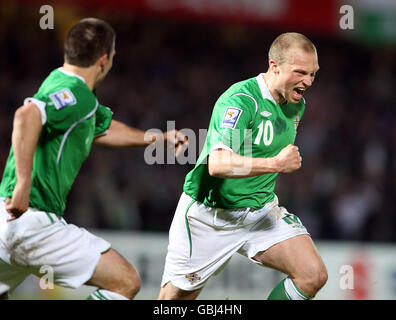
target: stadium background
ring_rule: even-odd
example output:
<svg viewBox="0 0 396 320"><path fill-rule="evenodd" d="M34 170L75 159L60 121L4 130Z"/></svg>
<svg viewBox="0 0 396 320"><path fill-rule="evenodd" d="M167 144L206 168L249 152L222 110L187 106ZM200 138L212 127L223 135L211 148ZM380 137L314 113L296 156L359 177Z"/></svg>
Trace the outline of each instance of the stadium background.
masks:
<svg viewBox="0 0 396 320"><path fill-rule="evenodd" d="M283 31L301 31L314 42L318 50L320 69L314 85L305 95L307 109L301 122L296 142L303 156L303 168L294 174L279 176L276 191L281 203L292 212L298 215L313 237L329 269L329 281L319 299L396 299L396 243L396 205L395 198L396 164L396 135L394 98L396 78L396 4L393 0L327 1L174 0L96 1L0 1L0 47L2 51L0 62L0 166L3 170L10 146L13 113L26 97L34 94L47 74L63 63L62 44L66 31L81 18L91 16L106 19L117 32L116 55L112 71L97 91L100 102L112 108L115 118L140 129L156 128L166 131L166 120L174 120L177 129L189 128L196 132L207 127L213 105L220 94L233 83L266 71L268 48L273 39ZM167 232L182 189L185 174L192 168L192 164L149 165L144 162L144 149L115 150L94 147L72 189L65 215L67 221L114 240L112 245L133 262L141 274L143 282L138 299L155 298L159 285L167 242ZM264 271L236 257L201 298L263 299L282 275L269 270ZM13 298L45 299L60 298L80 298L86 291L40 290L38 280L28 279ZM354 30L340 29L340 7L348 3L354 10ZM47 4L54 8L54 29L41 30L39 8ZM343 266L353 266L355 288L341 289Z"/></svg>

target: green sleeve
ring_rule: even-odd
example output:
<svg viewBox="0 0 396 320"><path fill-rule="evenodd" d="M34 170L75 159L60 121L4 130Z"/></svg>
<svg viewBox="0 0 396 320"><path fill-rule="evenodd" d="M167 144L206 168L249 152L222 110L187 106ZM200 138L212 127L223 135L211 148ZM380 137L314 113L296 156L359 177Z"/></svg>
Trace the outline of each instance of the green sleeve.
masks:
<svg viewBox="0 0 396 320"><path fill-rule="evenodd" d="M34 98L45 103L45 127L61 132L65 132L80 122L93 116L97 105L98 104L96 98L92 95L88 95L78 88L65 88L49 94L41 93L40 91L34 95Z"/></svg>
<svg viewBox="0 0 396 320"><path fill-rule="evenodd" d="M100 105L99 104L96 114L95 131L94 135L97 136L103 134L109 127L111 123L112 119L113 113L110 108Z"/></svg>
<svg viewBox="0 0 396 320"><path fill-rule="evenodd" d="M215 105L209 127L208 137L210 140L211 149L219 143L231 149L235 152L239 152L240 148L243 143L248 130L251 129L255 113L255 104L253 100L247 96L241 95L236 95L224 99L220 98Z"/></svg>

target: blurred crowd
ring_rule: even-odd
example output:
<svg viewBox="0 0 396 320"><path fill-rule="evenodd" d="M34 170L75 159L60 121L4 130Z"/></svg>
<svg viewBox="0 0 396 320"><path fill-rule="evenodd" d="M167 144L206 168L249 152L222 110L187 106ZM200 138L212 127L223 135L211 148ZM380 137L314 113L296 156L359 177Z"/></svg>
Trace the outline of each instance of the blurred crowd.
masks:
<svg viewBox="0 0 396 320"><path fill-rule="evenodd" d="M303 158L303 168L294 174L279 175L276 190L281 204L291 212L297 214L314 238L327 240L396 241L396 203L395 199L396 173L396 111L393 100L396 80L396 49L381 47L365 47L355 42L335 37L316 36L307 33L318 49L320 69L314 84L305 94L307 108L298 129L297 143ZM221 93L234 83L257 75L267 70L267 52L272 41L281 31L264 28L179 22L162 19L127 17L108 17L117 33L116 54L112 71L97 90L100 103L113 109L115 119L144 130L155 128L166 131L168 120L173 120L177 129L190 128L198 135L199 129L207 129L213 105ZM69 196L65 218L70 223L89 228L121 229L139 231L168 231L182 188L186 173L193 168L192 164L161 164L148 165L144 160L144 149L110 149L94 146L91 155L84 164ZM0 166L2 171L9 152L13 114L26 97L33 95L49 72L63 63L61 34L56 30L41 30L36 22L20 24L11 20L2 24L0 39L2 54L0 61Z"/></svg>

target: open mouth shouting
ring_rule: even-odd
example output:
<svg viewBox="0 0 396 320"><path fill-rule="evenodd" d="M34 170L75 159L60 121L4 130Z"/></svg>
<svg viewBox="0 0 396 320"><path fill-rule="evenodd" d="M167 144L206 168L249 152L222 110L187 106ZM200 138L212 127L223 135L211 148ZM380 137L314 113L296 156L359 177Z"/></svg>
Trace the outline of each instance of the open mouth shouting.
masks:
<svg viewBox="0 0 396 320"><path fill-rule="evenodd" d="M307 88L297 87L293 89L293 93L292 96L293 100L294 100L298 102L302 97L306 89Z"/></svg>

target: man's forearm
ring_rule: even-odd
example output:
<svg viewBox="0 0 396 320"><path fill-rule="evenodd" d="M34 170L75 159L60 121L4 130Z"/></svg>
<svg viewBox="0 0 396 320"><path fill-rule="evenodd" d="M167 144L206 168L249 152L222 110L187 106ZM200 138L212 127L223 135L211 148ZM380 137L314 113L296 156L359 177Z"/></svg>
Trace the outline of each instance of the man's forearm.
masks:
<svg viewBox="0 0 396 320"><path fill-rule="evenodd" d="M152 134L146 134L146 132L142 130L130 127L116 120L112 120L111 124L106 134L98 137L94 139L94 143L99 145L119 148L128 147L137 147L141 146L143 147L148 145L155 141L159 137Z"/></svg>
<svg viewBox="0 0 396 320"><path fill-rule="evenodd" d="M210 175L221 178L243 178L272 173L290 173L298 170L301 166L302 159L297 146L289 144L281 150L275 157L263 158L253 158L240 155L224 149L220 149L210 152L208 166Z"/></svg>
<svg viewBox="0 0 396 320"><path fill-rule="evenodd" d="M42 127L41 120L41 116L39 111L32 103L19 108L16 112L14 118L12 137L12 143L16 169L17 182L20 187L24 187L30 190L34 154Z"/></svg>
<svg viewBox="0 0 396 320"><path fill-rule="evenodd" d="M209 156L208 165L210 175L220 178L235 178L233 179L251 177L265 174L278 172L279 169L275 158L253 158L240 155L223 149L219 149L211 152Z"/></svg>

